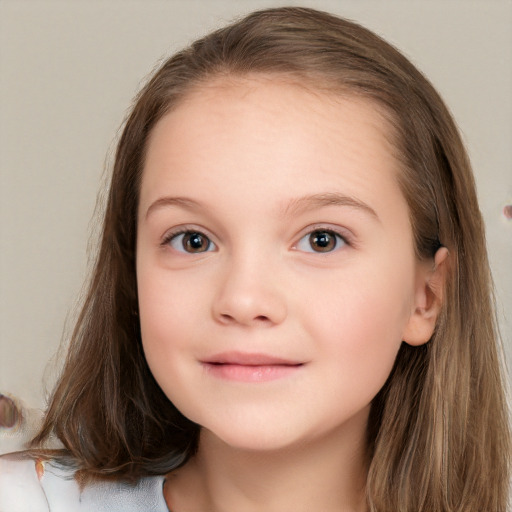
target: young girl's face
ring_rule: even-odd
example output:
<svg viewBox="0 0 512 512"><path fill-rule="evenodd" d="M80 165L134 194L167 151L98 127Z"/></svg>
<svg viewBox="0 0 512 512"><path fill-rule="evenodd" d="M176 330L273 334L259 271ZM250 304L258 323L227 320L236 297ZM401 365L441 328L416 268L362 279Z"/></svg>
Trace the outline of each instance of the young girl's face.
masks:
<svg viewBox="0 0 512 512"><path fill-rule="evenodd" d="M137 247L137 274L142 338L147 361L159 385L183 414L231 446L254 449L275 449L311 441L327 435L350 432L363 437L370 403L387 379L403 339L415 345L428 341L432 328L418 319L426 303L425 284L429 270L416 261L407 205L397 183L398 165L389 141L391 130L370 101L311 92L297 85L259 77L215 82L194 92L156 125L150 140L141 184Z"/></svg>

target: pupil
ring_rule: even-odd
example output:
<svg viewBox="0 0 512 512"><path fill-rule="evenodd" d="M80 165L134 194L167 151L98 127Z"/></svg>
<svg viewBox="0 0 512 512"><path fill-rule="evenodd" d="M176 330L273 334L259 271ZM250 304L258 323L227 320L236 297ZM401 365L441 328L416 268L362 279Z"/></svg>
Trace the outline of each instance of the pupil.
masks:
<svg viewBox="0 0 512 512"><path fill-rule="evenodd" d="M186 249L193 252L203 252L208 248L208 244L204 237L199 233L191 233L185 240Z"/></svg>
<svg viewBox="0 0 512 512"><path fill-rule="evenodd" d="M320 252L326 252L330 251L335 248L336 243L336 239L331 233L324 231L317 231L310 234L310 239L311 245L315 248Z"/></svg>

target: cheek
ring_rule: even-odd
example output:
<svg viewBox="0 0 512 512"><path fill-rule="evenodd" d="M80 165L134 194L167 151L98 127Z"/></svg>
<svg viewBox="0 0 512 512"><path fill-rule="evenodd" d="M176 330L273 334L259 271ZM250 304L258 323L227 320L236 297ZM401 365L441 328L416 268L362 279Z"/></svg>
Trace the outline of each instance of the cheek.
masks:
<svg viewBox="0 0 512 512"><path fill-rule="evenodd" d="M321 342L327 355L332 358L333 370L338 371L348 380L354 382L362 379L373 383L375 393L379 390L389 375L402 342L402 333L410 315L413 285L408 278L390 279L388 274L367 272L355 272L338 280L333 279L328 293L316 294L314 300L319 306L308 314L304 311L305 325L311 336Z"/></svg>
<svg viewBox="0 0 512 512"><path fill-rule="evenodd" d="M179 283L173 283L156 269L147 266L139 265L137 277L140 324L143 348L150 367L154 370L154 365L161 365L163 361L167 361L171 352L179 349L179 344L183 337L183 331L186 327L188 316L183 314L184 310L194 311L187 302L185 294L178 294Z"/></svg>
<svg viewBox="0 0 512 512"><path fill-rule="evenodd" d="M137 275L140 325L143 349L149 366L158 383L171 399L170 394L195 362L195 357L201 347L201 340L205 340L204 331L209 332L209 328L205 327L211 317L210 296L212 287L205 284L210 282L205 272L195 271L191 273L169 271L151 260L149 265L142 256L138 262Z"/></svg>
<svg viewBox="0 0 512 512"><path fill-rule="evenodd" d="M170 285L161 279L152 279L146 274L139 277L139 309L142 344L145 357L152 374L163 391L172 402L181 410L179 398L187 394L181 384L182 380L182 374L185 369L183 362L189 360L183 357L187 355L187 342L190 337L190 314L184 314L188 311L193 312L194 308L175 293L175 287Z"/></svg>

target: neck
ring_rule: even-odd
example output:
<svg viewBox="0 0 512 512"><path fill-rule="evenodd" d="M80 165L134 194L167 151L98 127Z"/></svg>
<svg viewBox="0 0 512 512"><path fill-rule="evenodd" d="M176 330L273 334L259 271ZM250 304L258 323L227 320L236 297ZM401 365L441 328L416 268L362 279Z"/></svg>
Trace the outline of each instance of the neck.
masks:
<svg viewBox="0 0 512 512"><path fill-rule="evenodd" d="M170 476L166 485L166 499L172 512L280 512L290 510L297 512L309 512L316 509L325 512L366 512L365 495L366 467L365 459L365 428L344 425L342 429L325 435L311 442L303 443L272 451L258 451L235 448L227 445L209 431L202 430L198 454L182 468Z"/></svg>

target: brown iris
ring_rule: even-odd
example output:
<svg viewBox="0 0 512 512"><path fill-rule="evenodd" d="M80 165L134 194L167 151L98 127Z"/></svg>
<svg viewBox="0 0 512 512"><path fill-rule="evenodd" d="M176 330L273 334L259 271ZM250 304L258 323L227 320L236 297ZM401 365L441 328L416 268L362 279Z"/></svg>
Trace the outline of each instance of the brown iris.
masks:
<svg viewBox="0 0 512 512"><path fill-rule="evenodd" d="M185 251L192 253L198 253L205 252L209 249L210 245L210 240L204 235L200 233L196 232L190 232L184 234L182 240L182 244Z"/></svg>
<svg viewBox="0 0 512 512"><path fill-rule="evenodd" d="M311 232L309 238L309 242L314 251L321 252L327 252L331 251L336 247L337 243L336 235L329 231L321 230Z"/></svg>

